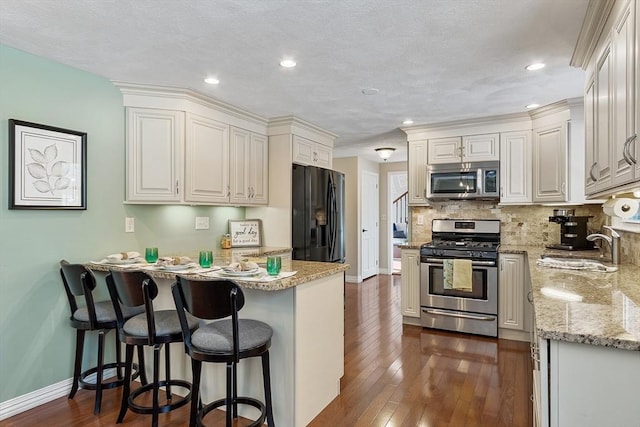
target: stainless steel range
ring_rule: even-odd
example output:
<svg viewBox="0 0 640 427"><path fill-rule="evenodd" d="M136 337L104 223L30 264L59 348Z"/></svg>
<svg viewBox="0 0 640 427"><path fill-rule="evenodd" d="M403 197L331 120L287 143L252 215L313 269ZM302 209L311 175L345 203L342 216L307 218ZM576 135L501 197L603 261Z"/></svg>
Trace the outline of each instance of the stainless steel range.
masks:
<svg viewBox="0 0 640 427"><path fill-rule="evenodd" d="M421 326L426 327L498 337L498 274L497 267L498 249L500 242L500 220L434 219L432 223L432 242L422 245L420 252L421 258L420 282ZM452 265L461 270L466 269L470 274L457 276L452 273ZM451 278L466 278L466 282L463 288ZM470 260L462 263L453 262L461 259Z"/></svg>

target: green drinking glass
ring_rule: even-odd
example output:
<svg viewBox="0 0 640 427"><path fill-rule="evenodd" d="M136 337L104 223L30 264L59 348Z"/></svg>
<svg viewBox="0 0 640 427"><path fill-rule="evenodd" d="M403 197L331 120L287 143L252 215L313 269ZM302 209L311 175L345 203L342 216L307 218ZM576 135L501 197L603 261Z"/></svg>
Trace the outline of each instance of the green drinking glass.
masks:
<svg viewBox="0 0 640 427"><path fill-rule="evenodd" d="M281 257L279 256L268 256L267 258L266 269L268 274L272 276L277 276L279 273L281 269Z"/></svg>
<svg viewBox="0 0 640 427"><path fill-rule="evenodd" d="M211 251L200 251L199 256L199 265L203 268L210 268L212 264L213 260L213 252Z"/></svg>
<svg viewBox="0 0 640 427"><path fill-rule="evenodd" d="M156 247L149 247L145 249L145 260L149 263L153 263L157 262L158 258L158 248Z"/></svg>

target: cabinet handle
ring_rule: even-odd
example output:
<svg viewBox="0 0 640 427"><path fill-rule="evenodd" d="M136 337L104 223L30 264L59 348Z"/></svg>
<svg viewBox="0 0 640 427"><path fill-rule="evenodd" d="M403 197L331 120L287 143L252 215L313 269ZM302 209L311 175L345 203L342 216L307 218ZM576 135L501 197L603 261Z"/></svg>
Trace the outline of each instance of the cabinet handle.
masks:
<svg viewBox="0 0 640 427"><path fill-rule="evenodd" d="M527 294L527 300L531 303L533 303L532 291L529 291Z"/></svg>
<svg viewBox="0 0 640 427"><path fill-rule="evenodd" d="M597 181L597 177L593 174L593 169L597 166L597 162L594 162L591 167L589 171L590 178L595 182Z"/></svg>
<svg viewBox="0 0 640 427"><path fill-rule="evenodd" d="M318 157L317 152L314 152L313 155L313 161L316 162L318 161Z"/></svg>
<svg viewBox="0 0 640 427"><path fill-rule="evenodd" d="M636 164L637 162L635 158L631 153L631 146L634 142L636 140L637 134L634 134L633 136L629 138L626 148L628 156L628 157L631 161L632 164Z"/></svg>
<svg viewBox="0 0 640 427"><path fill-rule="evenodd" d="M633 137L632 135L625 140L623 147L622 154L624 159L627 164L631 165L633 164L630 158L629 157L629 151L631 141Z"/></svg>
<svg viewBox="0 0 640 427"><path fill-rule="evenodd" d="M504 271L504 261L503 259L500 263L500 271Z"/></svg>
<svg viewBox="0 0 640 427"><path fill-rule="evenodd" d="M179 194L179 180L176 180L176 194Z"/></svg>
<svg viewBox="0 0 640 427"><path fill-rule="evenodd" d="M227 197L231 196L230 195L230 187L231 186L227 185Z"/></svg>
<svg viewBox="0 0 640 427"><path fill-rule="evenodd" d="M503 198L504 196L504 189L502 185L500 188L500 197Z"/></svg>
<svg viewBox="0 0 640 427"><path fill-rule="evenodd" d="M561 185L561 189L560 190L562 195L565 195L566 193L566 184L564 181Z"/></svg>

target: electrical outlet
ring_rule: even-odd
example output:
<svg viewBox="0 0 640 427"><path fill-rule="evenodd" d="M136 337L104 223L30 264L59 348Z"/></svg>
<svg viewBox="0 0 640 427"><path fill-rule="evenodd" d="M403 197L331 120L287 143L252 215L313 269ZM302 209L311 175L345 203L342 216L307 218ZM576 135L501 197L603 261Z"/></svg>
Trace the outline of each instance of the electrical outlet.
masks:
<svg viewBox="0 0 640 427"><path fill-rule="evenodd" d="M204 230L209 229L209 217L196 217L195 220L195 229L198 230Z"/></svg>
<svg viewBox="0 0 640 427"><path fill-rule="evenodd" d="M133 233L135 230L135 219L132 217L126 217L125 220L125 232L128 233Z"/></svg>
<svg viewBox="0 0 640 427"><path fill-rule="evenodd" d="M381 221L386 221L387 218L385 214L382 214L381 217Z"/></svg>
<svg viewBox="0 0 640 427"><path fill-rule="evenodd" d="M424 215L417 215L417 225L424 225Z"/></svg>

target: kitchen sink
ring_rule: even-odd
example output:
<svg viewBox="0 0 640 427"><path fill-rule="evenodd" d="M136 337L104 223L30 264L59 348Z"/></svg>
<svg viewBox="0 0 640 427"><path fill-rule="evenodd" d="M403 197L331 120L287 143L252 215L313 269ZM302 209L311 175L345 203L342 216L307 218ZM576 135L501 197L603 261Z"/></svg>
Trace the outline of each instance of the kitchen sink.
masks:
<svg viewBox="0 0 640 427"><path fill-rule="evenodd" d="M537 266L570 270L607 272L614 272L618 270L617 267L609 265L608 264L595 259L555 256L557 255L551 256L543 255L536 262Z"/></svg>

